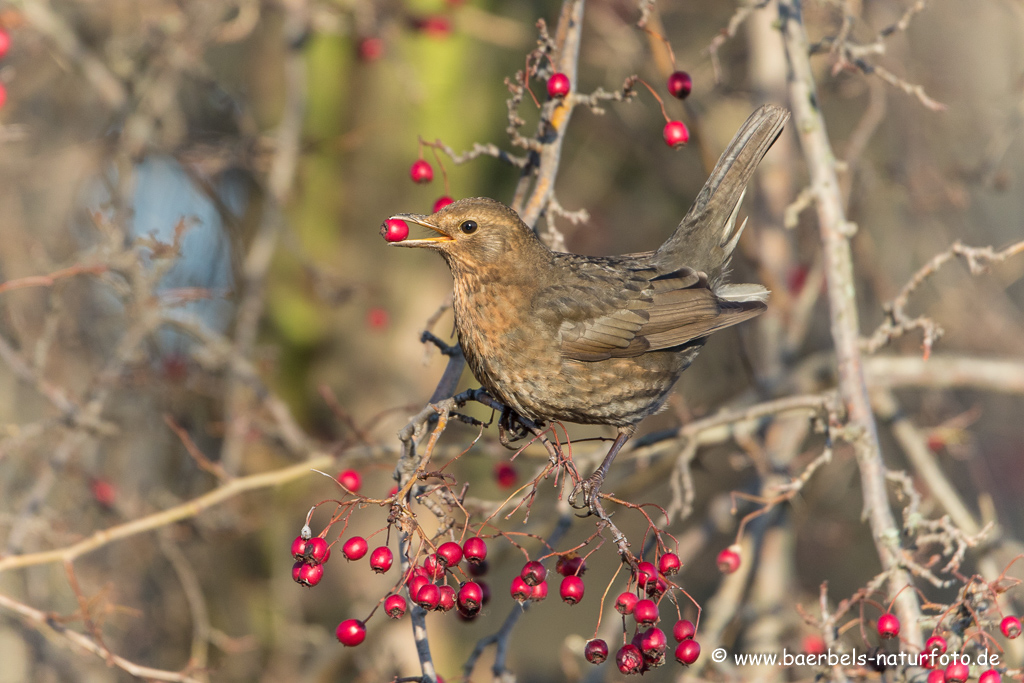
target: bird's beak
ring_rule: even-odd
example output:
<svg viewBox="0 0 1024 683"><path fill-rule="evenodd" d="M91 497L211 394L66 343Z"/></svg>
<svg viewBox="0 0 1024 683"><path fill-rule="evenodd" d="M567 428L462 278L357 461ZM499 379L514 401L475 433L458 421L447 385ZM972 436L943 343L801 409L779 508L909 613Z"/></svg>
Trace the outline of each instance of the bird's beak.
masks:
<svg viewBox="0 0 1024 683"><path fill-rule="evenodd" d="M419 214L397 214L389 218L401 220L426 227L438 233L439 236L420 239L408 239L401 241L389 243L389 246L412 247L423 247L437 249L442 247L444 243L455 241L449 235L436 225L428 221L427 216Z"/></svg>

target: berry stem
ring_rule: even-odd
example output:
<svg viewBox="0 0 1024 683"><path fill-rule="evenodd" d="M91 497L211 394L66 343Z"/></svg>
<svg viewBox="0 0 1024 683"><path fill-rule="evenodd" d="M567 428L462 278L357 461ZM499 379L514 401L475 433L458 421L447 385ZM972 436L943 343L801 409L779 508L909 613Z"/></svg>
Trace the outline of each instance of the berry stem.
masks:
<svg viewBox="0 0 1024 683"><path fill-rule="evenodd" d="M671 120L667 113L663 100L651 86L643 79L639 77L638 81L646 87L657 101L661 109L661 112L666 122L672 121Z"/></svg>

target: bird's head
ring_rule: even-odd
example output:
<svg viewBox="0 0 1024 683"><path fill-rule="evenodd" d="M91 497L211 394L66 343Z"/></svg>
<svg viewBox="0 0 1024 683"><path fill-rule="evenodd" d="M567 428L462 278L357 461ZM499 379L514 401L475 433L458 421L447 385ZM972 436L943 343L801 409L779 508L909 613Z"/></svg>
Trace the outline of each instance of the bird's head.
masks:
<svg viewBox="0 0 1024 683"><path fill-rule="evenodd" d="M532 254L545 255L550 253L530 228L525 225L516 212L498 201L487 198L469 198L454 202L429 216L414 214L399 214L391 217L429 228L437 235L420 239L408 239L391 243L392 246L428 248L440 252L454 271L488 268L511 257L521 260L530 258Z"/></svg>

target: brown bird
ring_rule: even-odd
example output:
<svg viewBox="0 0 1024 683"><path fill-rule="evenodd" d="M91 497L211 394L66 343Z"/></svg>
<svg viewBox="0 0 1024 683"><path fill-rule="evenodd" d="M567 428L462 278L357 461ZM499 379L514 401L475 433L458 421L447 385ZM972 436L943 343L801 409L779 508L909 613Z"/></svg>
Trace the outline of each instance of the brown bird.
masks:
<svg viewBox="0 0 1024 683"><path fill-rule="evenodd" d="M513 412L539 423L561 421L616 426L619 433L598 471L578 484L569 499L574 506L580 493L592 510L609 466L642 419L658 411L683 371L691 364L711 332L748 320L766 310L767 290L758 284L725 284L725 268L743 230L735 224L747 182L790 116L784 108L766 104L753 113L734 136L691 208L670 237L656 251L608 257L594 257L551 251L512 209L493 199L473 198L456 201L432 215L402 214L393 217L427 227L439 234L435 237L392 242L393 246L428 248L439 252L450 268L454 281L454 312L459 341L471 370L485 389Z"/></svg>

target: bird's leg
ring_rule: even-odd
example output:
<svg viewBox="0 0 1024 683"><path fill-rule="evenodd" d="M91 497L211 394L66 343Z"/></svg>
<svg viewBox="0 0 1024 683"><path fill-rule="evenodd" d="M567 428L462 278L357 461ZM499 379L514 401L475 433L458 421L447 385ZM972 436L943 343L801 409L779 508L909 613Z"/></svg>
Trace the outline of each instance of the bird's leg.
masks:
<svg viewBox="0 0 1024 683"><path fill-rule="evenodd" d="M519 450L513 443L524 438L530 432L522 420L519 415L509 408L505 407L502 411L498 423L499 442L509 450Z"/></svg>
<svg viewBox="0 0 1024 683"><path fill-rule="evenodd" d="M619 427L618 434L611 447L601 464L591 476L578 483L568 497L568 501L571 506L578 509L589 508L596 514L595 504L607 472L618 453L622 447L634 433L635 429L634 425ZM577 500L582 493L582 499L577 506Z"/></svg>

